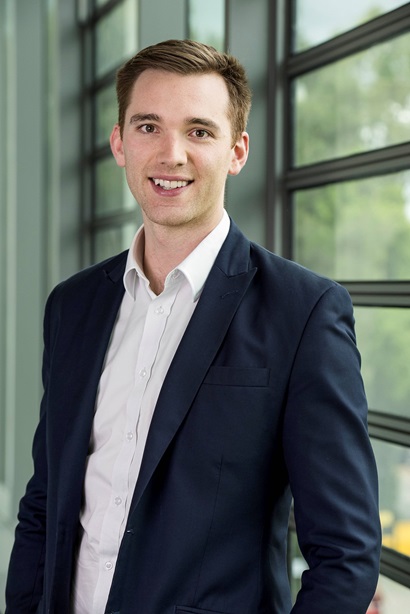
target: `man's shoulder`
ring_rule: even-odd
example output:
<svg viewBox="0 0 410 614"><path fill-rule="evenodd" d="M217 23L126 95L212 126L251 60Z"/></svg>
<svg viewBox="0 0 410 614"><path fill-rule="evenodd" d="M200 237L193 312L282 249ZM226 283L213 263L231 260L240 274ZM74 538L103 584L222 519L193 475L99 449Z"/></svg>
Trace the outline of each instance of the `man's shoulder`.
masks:
<svg viewBox="0 0 410 614"><path fill-rule="evenodd" d="M71 295L80 296L85 292L93 292L98 285L107 279L115 282L122 278L124 272L127 259L128 250L100 262L84 268L59 283L54 289L52 295L63 295L67 297Z"/></svg>
<svg viewBox="0 0 410 614"><path fill-rule="evenodd" d="M325 290L331 287L337 287L340 285L332 279L326 276L316 272L296 262L274 253L255 243L250 242L250 258L252 263L266 280L270 280L275 284L289 288L293 286L296 287L310 288L313 290Z"/></svg>

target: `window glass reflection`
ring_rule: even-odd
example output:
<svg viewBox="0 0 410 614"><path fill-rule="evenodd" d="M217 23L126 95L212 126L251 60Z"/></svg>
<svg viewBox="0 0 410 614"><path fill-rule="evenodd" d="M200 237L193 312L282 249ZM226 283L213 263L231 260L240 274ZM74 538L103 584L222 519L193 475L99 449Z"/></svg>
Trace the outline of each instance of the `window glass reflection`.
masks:
<svg viewBox="0 0 410 614"><path fill-rule="evenodd" d="M373 447L375 454L379 473L380 503L380 512L383 535L383 545L410 557L410 449L378 440L373 440Z"/></svg>
<svg viewBox="0 0 410 614"><path fill-rule="evenodd" d="M136 52L137 39L136 35L137 31L137 0L125 0L99 21L96 27L96 76L99 77L118 66L124 60Z"/></svg>
<svg viewBox="0 0 410 614"><path fill-rule="evenodd" d="M289 577L291 590L292 602L295 603L298 591L300 590L301 584L301 577L304 571L308 569L308 566L299 548L295 531L290 531L288 536L289 542L290 564ZM391 610L380 609L383 603L381 588L379 586L366 614L397 614L400 610L395 611ZM380 579L379 584L384 584L384 578Z"/></svg>
<svg viewBox="0 0 410 614"><path fill-rule="evenodd" d="M207 0L205 3L204 0L189 0L188 9L188 18L189 24L188 26L189 38L208 44L221 51L225 49L225 0Z"/></svg>
<svg viewBox="0 0 410 614"><path fill-rule="evenodd" d="M297 166L349 155L401 143L410 140L410 95L407 80L402 77L410 74L410 35L406 34L320 69L311 72L295 80L293 92L295 120L294 162Z"/></svg>
<svg viewBox="0 0 410 614"><path fill-rule="evenodd" d="M95 127L95 144L97 147L102 145L108 143L111 132L114 125L117 120L117 104L115 88L110 86L101 90L96 94L95 101L95 114L94 119L96 124Z"/></svg>
<svg viewBox="0 0 410 614"><path fill-rule="evenodd" d="M317 45L331 38L383 14L408 3L402 0L346 0L342 3L329 2L328 0L295 0L294 51L301 51L309 47Z"/></svg>
<svg viewBox="0 0 410 614"><path fill-rule="evenodd" d="M131 222L125 224L117 227L112 227L104 229L100 229L96 232L94 240L94 258L95 262L101 261L129 248L138 225L137 220L135 223Z"/></svg>
<svg viewBox="0 0 410 614"><path fill-rule="evenodd" d="M410 612L410 592L409 588L403 586L384 576L380 576L377 593L379 597L379 612L374 612L374 614L399 614L401 613Z"/></svg>
<svg viewBox="0 0 410 614"><path fill-rule="evenodd" d="M362 373L370 409L400 416L410 418L410 380L409 376L410 354L410 310L397 308L356 307L355 312L357 341L362 358Z"/></svg>
<svg viewBox="0 0 410 614"><path fill-rule="evenodd" d="M125 178L125 174L116 164L111 156L97 162L94 169L95 175L95 189L96 216L101 215L129 210L136 208L136 203L129 191Z"/></svg>
<svg viewBox="0 0 410 614"><path fill-rule="evenodd" d="M307 267L332 278L345 281L350 280L402 280L409 279L410 263L410 171L355 181L345 182L297 192L294 198L294 210L293 259Z"/></svg>

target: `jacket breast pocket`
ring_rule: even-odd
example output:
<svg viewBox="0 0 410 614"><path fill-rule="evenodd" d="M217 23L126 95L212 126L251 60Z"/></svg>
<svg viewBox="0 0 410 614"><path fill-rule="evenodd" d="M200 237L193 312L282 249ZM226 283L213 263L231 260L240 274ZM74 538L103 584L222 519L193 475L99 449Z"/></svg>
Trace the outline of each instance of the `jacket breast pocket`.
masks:
<svg viewBox="0 0 410 614"><path fill-rule="evenodd" d="M265 387L269 385L270 369L268 368L243 368L219 366L212 366L209 370L204 380L203 384L208 385L232 386L247 387Z"/></svg>

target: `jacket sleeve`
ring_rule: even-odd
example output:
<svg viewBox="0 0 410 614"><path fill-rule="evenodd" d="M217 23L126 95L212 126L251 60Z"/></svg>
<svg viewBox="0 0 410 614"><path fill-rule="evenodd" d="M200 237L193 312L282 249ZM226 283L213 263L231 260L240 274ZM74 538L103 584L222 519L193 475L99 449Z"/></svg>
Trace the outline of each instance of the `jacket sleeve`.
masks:
<svg viewBox="0 0 410 614"><path fill-rule="evenodd" d="M300 342L293 366L284 426L284 442L286 459L294 502L296 527L299 545L309 567L302 577L302 585L291 614L365 613L375 591L379 572L380 534L377 476L375 462L367 430L367 405L360 370L360 359L355 340L353 311L349 294L341 287L335 284L325 292L312 310Z"/></svg>
<svg viewBox="0 0 410 614"><path fill-rule="evenodd" d="M18 517L18 522L15 533L15 540L11 555L6 586L6 614L24 614L35 613L43 592L43 583L45 559L46 539L47 476L47 449L46 419L47 395L50 355L50 310L53 293L47 303L44 322L44 346L42 376L43 380L44 392L40 410L40 418L33 442L33 454L34 470L33 475L28 484L25 493L20 502Z"/></svg>

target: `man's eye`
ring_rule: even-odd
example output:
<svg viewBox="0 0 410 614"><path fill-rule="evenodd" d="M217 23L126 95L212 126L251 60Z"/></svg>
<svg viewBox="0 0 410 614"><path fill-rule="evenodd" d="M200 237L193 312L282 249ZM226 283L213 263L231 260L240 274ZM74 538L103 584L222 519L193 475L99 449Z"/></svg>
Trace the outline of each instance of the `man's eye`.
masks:
<svg viewBox="0 0 410 614"><path fill-rule="evenodd" d="M148 133L152 133L155 132L155 126L151 124L146 124L139 127L142 132Z"/></svg>
<svg viewBox="0 0 410 614"><path fill-rule="evenodd" d="M192 134L197 138L202 139L209 137L210 135L208 131L204 129L195 129Z"/></svg>

